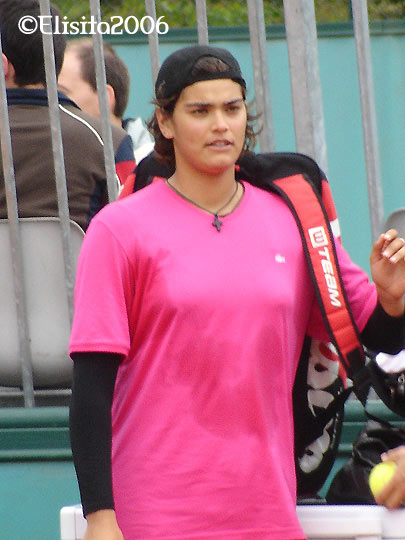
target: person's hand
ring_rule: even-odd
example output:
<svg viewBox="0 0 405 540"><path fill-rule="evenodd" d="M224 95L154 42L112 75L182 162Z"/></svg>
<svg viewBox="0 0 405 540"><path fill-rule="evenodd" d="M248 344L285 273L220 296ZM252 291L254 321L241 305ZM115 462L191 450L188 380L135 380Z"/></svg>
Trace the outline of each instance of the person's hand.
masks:
<svg viewBox="0 0 405 540"><path fill-rule="evenodd" d="M398 232L394 229L390 229L385 233L380 236L373 246L370 258L371 275L376 287L379 301L384 310L391 316L401 316L404 312L405 304L404 300L405 290L405 240L398 236Z"/></svg>
<svg viewBox="0 0 405 540"><path fill-rule="evenodd" d="M375 497L377 504L385 505L387 508L391 509L398 508L400 505L405 503L405 445L396 448L387 452L381 456L383 461L392 461L396 463L397 467L391 480Z"/></svg>
<svg viewBox="0 0 405 540"><path fill-rule="evenodd" d="M82 540L125 540L123 535L117 523L115 512L114 510L99 510L99 511L91 513L86 516L87 522L87 530Z"/></svg>

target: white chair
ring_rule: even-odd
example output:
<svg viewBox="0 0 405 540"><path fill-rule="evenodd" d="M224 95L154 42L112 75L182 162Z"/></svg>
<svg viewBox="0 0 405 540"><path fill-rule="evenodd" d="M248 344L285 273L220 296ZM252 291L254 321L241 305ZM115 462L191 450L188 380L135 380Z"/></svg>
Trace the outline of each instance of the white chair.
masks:
<svg viewBox="0 0 405 540"><path fill-rule="evenodd" d="M70 321L66 287L60 218L20 218L20 230L27 317L33 373L34 387L41 389L69 388L71 384L72 362L68 355L68 345L70 330ZM8 220L0 220L0 369L0 387L22 387L22 376L16 303L14 291L11 251ZM83 230L71 220L70 229L75 273L77 260L84 234Z"/></svg>
<svg viewBox="0 0 405 540"><path fill-rule="evenodd" d="M76 505L63 507L60 511L60 522L61 540L81 540L86 532L87 522L82 513L82 506L80 504Z"/></svg>
<svg viewBox="0 0 405 540"><path fill-rule="evenodd" d="M405 509L389 510L383 506L371 505L301 505L296 508L298 516L308 540L328 539L363 540L405 540Z"/></svg>
<svg viewBox="0 0 405 540"><path fill-rule="evenodd" d="M383 507L374 505L298 505L297 514L308 540L335 540L339 539L350 540L405 540L405 509L389 510ZM82 513L81 505L63 507L60 512L61 540L81 540L85 534L87 523Z"/></svg>

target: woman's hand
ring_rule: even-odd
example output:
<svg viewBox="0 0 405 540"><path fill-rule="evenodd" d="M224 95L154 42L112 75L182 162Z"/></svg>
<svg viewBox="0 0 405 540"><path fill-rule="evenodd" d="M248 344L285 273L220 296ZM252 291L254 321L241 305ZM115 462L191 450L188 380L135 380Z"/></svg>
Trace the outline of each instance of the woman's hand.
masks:
<svg viewBox="0 0 405 540"><path fill-rule="evenodd" d="M383 461L391 461L395 462L397 466L393 476L390 481L375 497L377 503L385 506L390 509L398 508L400 505L405 503L405 445L396 448L387 452L381 456Z"/></svg>
<svg viewBox="0 0 405 540"><path fill-rule="evenodd" d="M117 523L115 512L114 510L101 510L91 513L86 516L87 522L87 530L82 540L125 540L123 535Z"/></svg>
<svg viewBox="0 0 405 540"><path fill-rule="evenodd" d="M403 316L405 305L404 297L405 293L405 240L398 236L398 232L394 229L390 229L385 233L380 236L373 246L370 258L371 275L376 287L379 301L384 310L391 316Z"/></svg>

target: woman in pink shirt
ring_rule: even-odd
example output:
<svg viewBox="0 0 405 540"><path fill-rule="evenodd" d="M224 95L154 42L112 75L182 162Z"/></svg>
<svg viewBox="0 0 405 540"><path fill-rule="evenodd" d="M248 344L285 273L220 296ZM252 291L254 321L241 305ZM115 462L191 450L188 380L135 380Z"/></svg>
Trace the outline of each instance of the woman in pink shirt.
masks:
<svg viewBox="0 0 405 540"><path fill-rule="evenodd" d="M163 62L155 86L156 110L153 122L157 156L174 168L174 175L106 207L94 218L86 236L79 262L75 294L75 313L70 348L75 367L71 412L71 440L83 506L88 521L87 540L289 540L305 538L295 512L296 500L292 404L292 387L305 334L318 339L328 338L315 297L298 230L288 206L276 195L235 178L235 162L254 139L246 104L246 86L237 61L227 50L198 45L176 51ZM370 259L374 284L352 263L340 244L336 246L345 286L356 323L365 342L375 336L374 327L389 327L391 339L399 351L404 343L405 246L395 231L390 231L377 240Z"/></svg>

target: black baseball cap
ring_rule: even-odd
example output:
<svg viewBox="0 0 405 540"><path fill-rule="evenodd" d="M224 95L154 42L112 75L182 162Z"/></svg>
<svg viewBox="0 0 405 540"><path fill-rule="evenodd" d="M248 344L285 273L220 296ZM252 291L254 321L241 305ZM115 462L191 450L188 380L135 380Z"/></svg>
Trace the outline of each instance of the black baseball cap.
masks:
<svg viewBox="0 0 405 540"><path fill-rule="evenodd" d="M215 79L231 79L239 83L242 87L246 88L246 84L241 72L239 64L232 54L228 51L224 49L203 45L195 45L177 50L165 59L160 68L155 85L155 94L156 98L168 98L180 92L186 87L200 81ZM197 61L203 57L213 57L218 59L225 63L229 68L227 71L210 73L205 72L201 73L193 73L193 69Z"/></svg>

